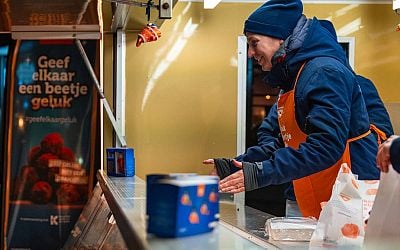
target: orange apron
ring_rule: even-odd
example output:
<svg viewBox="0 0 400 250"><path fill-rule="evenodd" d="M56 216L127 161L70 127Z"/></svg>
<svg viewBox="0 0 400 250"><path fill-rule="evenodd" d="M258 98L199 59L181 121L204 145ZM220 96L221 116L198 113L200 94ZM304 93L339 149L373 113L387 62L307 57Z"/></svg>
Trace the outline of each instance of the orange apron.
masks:
<svg viewBox="0 0 400 250"><path fill-rule="evenodd" d="M378 128L373 124L370 124L370 130L374 131L376 133L377 137L378 145L381 145L382 142L386 140L387 140L387 136L386 136L385 132L384 132Z"/></svg>
<svg viewBox="0 0 400 250"><path fill-rule="evenodd" d="M362 138L371 133L369 129L367 132L359 136L347 140L344 152L341 158L332 166L321 171L293 181L294 189L298 205L303 216L312 216L318 219L321 211L320 202L328 201L331 195L333 185L336 179L340 167L342 163L347 163L350 168L351 166L349 143ZM290 147L298 149L300 144L306 141L307 134L302 131L297 124L295 114L295 104L294 91L300 74L305 64L303 64L298 73L292 90L279 96L277 112L278 112L278 120L282 137L286 147ZM370 125L373 130L377 129L381 133L378 133L378 137L382 136L384 139L384 133L378 129L374 125Z"/></svg>

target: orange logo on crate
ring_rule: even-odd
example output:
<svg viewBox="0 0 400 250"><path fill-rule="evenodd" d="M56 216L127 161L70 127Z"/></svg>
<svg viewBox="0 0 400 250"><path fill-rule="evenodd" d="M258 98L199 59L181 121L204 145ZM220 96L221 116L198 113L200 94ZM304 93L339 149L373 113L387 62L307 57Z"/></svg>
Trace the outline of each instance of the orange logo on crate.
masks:
<svg viewBox="0 0 400 250"><path fill-rule="evenodd" d="M218 196L218 194L216 193L217 192L211 191L209 195L209 201L212 202L217 202Z"/></svg>
<svg viewBox="0 0 400 250"><path fill-rule="evenodd" d="M189 196L187 192L186 192L182 195L181 199L181 203L184 205L191 205L191 201Z"/></svg>
<svg viewBox="0 0 400 250"><path fill-rule="evenodd" d="M199 197L203 197L205 192L205 185L203 184L199 185L198 184L197 191L197 196Z"/></svg>
<svg viewBox="0 0 400 250"><path fill-rule="evenodd" d="M192 211L189 216L189 222L192 224L199 224L199 217L196 211Z"/></svg>
<svg viewBox="0 0 400 250"><path fill-rule="evenodd" d="M203 215L209 215L209 210L207 204L202 204L202 206L200 208L200 213Z"/></svg>

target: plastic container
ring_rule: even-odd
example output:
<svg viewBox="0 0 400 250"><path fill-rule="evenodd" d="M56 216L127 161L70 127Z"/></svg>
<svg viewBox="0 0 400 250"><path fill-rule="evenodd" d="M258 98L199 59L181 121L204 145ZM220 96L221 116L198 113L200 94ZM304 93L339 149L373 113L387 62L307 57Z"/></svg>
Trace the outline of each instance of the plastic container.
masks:
<svg viewBox="0 0 400 250"><path fill-rule="evenodd" d="M312 235L315 229L317 224L317 219L310 217L277 217L273 218L267 219L265 227L266 232L272 240L281 241L310 241Z"/></svg>

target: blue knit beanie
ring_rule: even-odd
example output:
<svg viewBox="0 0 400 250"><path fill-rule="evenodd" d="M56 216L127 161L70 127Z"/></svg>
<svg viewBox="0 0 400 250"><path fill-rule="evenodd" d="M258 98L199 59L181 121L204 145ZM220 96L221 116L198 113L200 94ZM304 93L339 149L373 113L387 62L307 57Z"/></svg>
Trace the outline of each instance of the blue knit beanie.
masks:
<svg viewBox="0 0 400 250"><path fill-rule="evenodd" d="M293 31L299 19L302 15L303 10L303 6L301 0L269 0L262 5L251 14L245 22L244 27L244 33L249 32L264 35L281 39L285 40Z"/></svg>

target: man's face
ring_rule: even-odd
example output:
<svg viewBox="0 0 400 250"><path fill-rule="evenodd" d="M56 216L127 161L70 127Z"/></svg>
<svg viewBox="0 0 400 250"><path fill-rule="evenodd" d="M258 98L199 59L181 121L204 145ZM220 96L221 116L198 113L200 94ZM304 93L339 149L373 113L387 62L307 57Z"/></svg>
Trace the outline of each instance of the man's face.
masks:
<svg viewBox="0 0 400 250"><path fill-rule="evenodd" d="M246 32L247 42L249 46L248 49L248 57L250 58L254 57L255 60L257 60L258 64L261 65L263 71L270 71L272 67L272 58L275 53L283 42L283 40L258 34L248 32L247 34Z"/></svg>

